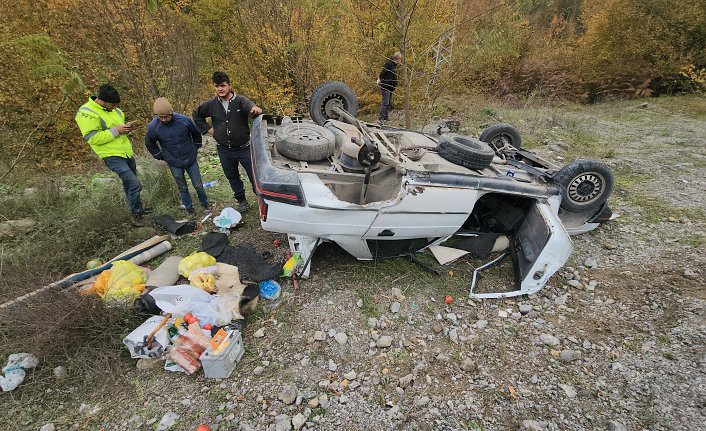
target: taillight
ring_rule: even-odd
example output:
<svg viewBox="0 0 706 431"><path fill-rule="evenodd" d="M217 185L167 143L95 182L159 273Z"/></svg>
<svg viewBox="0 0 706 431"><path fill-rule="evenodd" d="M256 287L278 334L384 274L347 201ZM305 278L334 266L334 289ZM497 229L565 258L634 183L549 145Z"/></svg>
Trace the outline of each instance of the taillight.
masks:
<svg viewBox="0 0 706 431"><path fill-rule="evenodd" d="M260 219L262 222L266 222L268 205L267 205L262 197L258 197L258 203L260 215Z"/></svg>

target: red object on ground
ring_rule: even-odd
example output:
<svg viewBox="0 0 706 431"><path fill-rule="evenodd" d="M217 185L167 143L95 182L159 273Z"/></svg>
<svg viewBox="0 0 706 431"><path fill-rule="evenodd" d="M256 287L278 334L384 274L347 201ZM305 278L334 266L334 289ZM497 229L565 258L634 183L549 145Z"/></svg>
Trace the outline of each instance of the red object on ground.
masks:
<svg viewBox="0 0 706 431"><path fill-rule="evenodd" d="M212 329L212 325L210 324L205 324L204 326L203 324L203 329L207 330L211 330Z"/></svg>
<svg viewBox="0 0 706 431"><path fill-rule="evenodd" d="M445 305L446 304L451 304L453 301L453 297L450 295L446 295L444 298Z"/></svg>
<svg viewBox="0 0 706 431"><path fill-rule="evenodd" d="M279 248L280 246L280 241L277 239L276 238L273 242L273 246L276 248Z"/></svg>
<svg viewBox="0 0 706 431"><path fill-rule="evenodd" d="M198 426L195 431L211 431L211 428L209 426L202 424Z"/></svg>

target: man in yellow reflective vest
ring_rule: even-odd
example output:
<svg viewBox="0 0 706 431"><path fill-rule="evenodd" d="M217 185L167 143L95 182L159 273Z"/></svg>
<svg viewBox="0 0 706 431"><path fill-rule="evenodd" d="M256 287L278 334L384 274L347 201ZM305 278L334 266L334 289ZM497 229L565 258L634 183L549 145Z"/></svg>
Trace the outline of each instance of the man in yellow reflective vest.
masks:
<svg viewBox="0 0 706 431"><path fill-rule="evenodd" d="M136 226L144 226L143 215L153 212L150 208L143 207L140 199L141 183L137 176L136 164L131 143L126 135L133 130L133 125L125 122L125 115L117 106L120 102L120 96L117 90L109 84L100 85L97 96L91 96L87 102L78 109L75 118L84 140L103 161L107 167L118 175L121 180L131 214L131 221Z"/></svg>

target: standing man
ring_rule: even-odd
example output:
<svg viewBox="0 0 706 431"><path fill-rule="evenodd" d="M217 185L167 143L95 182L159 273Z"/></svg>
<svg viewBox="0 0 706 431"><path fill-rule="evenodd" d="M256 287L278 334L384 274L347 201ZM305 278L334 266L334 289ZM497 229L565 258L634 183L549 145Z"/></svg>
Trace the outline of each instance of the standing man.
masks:
<svg viewBox="0 0 706 431"><path fill-rule="evenodd" d="M380 87L382 98L379 115L379 123L384 124L388 121L388 113L392 98L392 94L398 82L397 67L401 62L402 58L401 52L397 50L392 57L387 59L379 75L377 83Z"/></svg>
<svg viewBox="0 0 706 431"><path fill-rule="evenodd" d="M235 94L230 83L228 75L222 72L214 72L212 79L214 86L216 97L204 102L194 109L192 116L197 126L202 133L207 133L215 138L219 157L224 173L229 182L235 198L238 202L237 211L243 213L250 207L246 199L244 184L239 174L238 163L244 168L255 193L255 189L250 154L249 136L250 132L248 121L250 115L254 117L262 113L262 109L257 106L245 96ZM206 118L211 118L211 125L207 124Z"/></svg>
<svg viewBox="0 0 706 431"><path fill-rule="evenodd" d="M209 208L208 199L203 184L197 159L197 151L202 145L202 135L192 120L187 116L174 112L172 107L166 98L160 97L154 101L153 110L155 116L148 126L145 141L145 145L154 158L166 162L177 185L183 206L191 217L195 214L185 175L188 175L197 194L201 206L205 209Z"/></svg>
<svg viewBox="0 0 706 431"><path fill-rule="evenodd" d="M127 136L133 129L132 123L125 124L125 115L117 106L121 101L118 91L109 84L104 84L99 87L98 96L92 96L76 113L75 120L80 130L84 140L103 161L107 167L118 175L122 183L130 211L132 224L139 227L144 225L143 216L152 212L151 208L143 208L140 197L142 187L137 175L136 164L131 143Z"/></svg>

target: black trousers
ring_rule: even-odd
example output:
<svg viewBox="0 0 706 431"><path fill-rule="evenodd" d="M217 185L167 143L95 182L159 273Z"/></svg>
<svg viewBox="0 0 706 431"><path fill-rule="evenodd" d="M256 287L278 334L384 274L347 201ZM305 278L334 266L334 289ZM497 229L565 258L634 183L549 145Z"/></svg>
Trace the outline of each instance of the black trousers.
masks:
<svg viewBox="0 0 706 431"><path fill-rule="evenodd" d="M241 178L238 165L240 164L245 171L252 186L253 194L255 190L250 152L250 145L243 147L229 147L219 144L217 147L219 159L225 175L228 180L233 191L233 195L236 200L240 201L245 199L245 191L244 184Z"/></svg>

